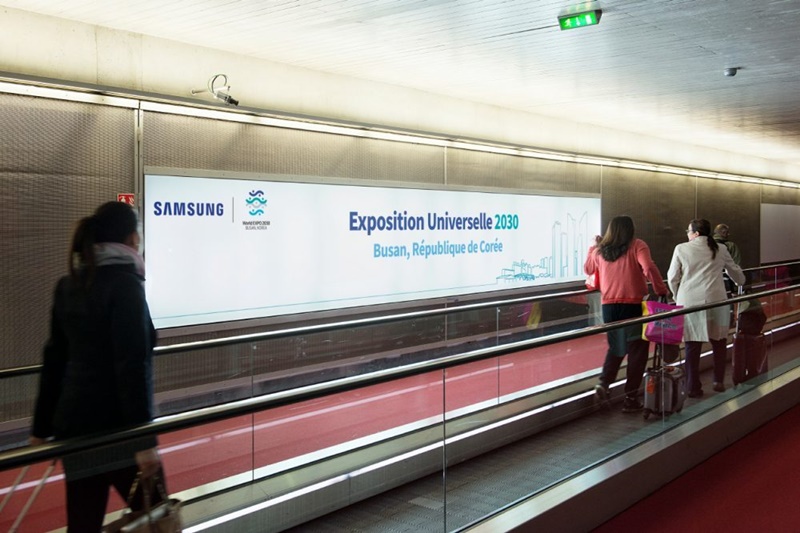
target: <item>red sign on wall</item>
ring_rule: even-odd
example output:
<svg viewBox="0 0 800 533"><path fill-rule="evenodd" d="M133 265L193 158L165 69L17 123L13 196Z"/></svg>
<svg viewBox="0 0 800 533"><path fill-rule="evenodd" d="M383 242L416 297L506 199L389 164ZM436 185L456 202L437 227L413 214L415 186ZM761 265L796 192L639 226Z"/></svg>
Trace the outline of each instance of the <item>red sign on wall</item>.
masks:
<svg viewBox="0 0 800 533"><path fill-rule="evenodd" d="M126 203L132 206L136 205L135 204L135 193L117 193L117 201Z"/></svg>

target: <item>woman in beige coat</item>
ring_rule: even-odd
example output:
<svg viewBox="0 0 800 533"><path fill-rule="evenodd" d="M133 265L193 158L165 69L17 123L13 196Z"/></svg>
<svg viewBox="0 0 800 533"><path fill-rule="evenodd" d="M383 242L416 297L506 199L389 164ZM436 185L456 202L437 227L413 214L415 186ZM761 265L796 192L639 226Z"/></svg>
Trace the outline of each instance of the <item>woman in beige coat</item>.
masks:
<svg viewBox="0 0 800 533"><path fill-rule="evenodd" d="M726 300L727 294L722 273L723 269L738 286L744 284L745 277L740 267L736 265L726 247L720 246L713 238L709 221L702 219L694 219L689 224L687 231L688 242L676 246L668 272L668 284L675 297L675 303L686 307ZM725 391L724 380L727 351L727 337L730 324L730 306L722 305L714 308L685 315L684 338L686 349L686 363L689 397L699 397L703 395L702 386L699 376L699 360L703 341L712 345L714 364L714 390L720 392Z"/></svg>

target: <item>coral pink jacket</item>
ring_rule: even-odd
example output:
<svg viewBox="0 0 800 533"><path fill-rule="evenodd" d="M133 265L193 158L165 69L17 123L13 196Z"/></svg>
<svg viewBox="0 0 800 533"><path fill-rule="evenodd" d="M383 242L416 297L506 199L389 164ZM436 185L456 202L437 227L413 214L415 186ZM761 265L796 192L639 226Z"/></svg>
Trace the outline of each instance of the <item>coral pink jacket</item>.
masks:
<svg viewBox="0 0 800 533"><path fill-rule="evenodd" d="M634 238L625 254L613 262L608 262L599 254L599 250L594 246L590 247L584 266L585 273L589 275L598 272L602 304L631 303L640 303L648 292L646 279L652 283L654 292L659 295L668 295L668 290L657 267L652 259L648 245L642 240Z"/></svg>

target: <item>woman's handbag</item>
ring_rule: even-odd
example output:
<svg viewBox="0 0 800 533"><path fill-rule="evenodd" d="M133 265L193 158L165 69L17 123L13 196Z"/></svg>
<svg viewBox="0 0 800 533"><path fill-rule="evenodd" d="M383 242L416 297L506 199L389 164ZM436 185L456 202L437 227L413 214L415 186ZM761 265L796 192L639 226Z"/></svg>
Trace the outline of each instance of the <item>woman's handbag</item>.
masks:
<svg viewBox="0 0 800 533"><path fill-rule="evenodd" d="M157 474L151 478L143 478L140 471L133 483L127 500L128 510L119 518L110 523L103 528L104 533L175 533L182 531L182 523L180 514L181 504L180 500L168 497L161 474ZM143 509L138 511L129 510L138 485L141 486L143 497ZM153 506L151 504L151 490L154 486L158 490L163 500Z"/></svg>
<svg viewBox="0 0 800 533"><path fill-rule="evenodd" d="M643 328L642 339L660 344L671 345L677 345L682 342L684 323L684 316L682 315L659 320L657 320L643 324ZM660 297L658 301L648 300L642 302L643 316L650 316L658 313L682 309L682 306L666 303L666 297Z"/></svg>

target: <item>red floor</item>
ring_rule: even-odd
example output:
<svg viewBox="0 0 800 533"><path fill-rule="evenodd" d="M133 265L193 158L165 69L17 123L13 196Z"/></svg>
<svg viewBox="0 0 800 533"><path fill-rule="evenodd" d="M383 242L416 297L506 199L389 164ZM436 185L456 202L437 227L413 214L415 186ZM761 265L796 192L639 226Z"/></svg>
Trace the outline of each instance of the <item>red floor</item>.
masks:
<svg viewBox="0 0 800 533"><path fill-rule="evenodd" d="M614 533L628 531L647 533L670 533L677 530L688 533L738 532L789 533L800 531L800 486L798 479L800 472L800 404L739 440L596 529L593 533Z"/></svg>

